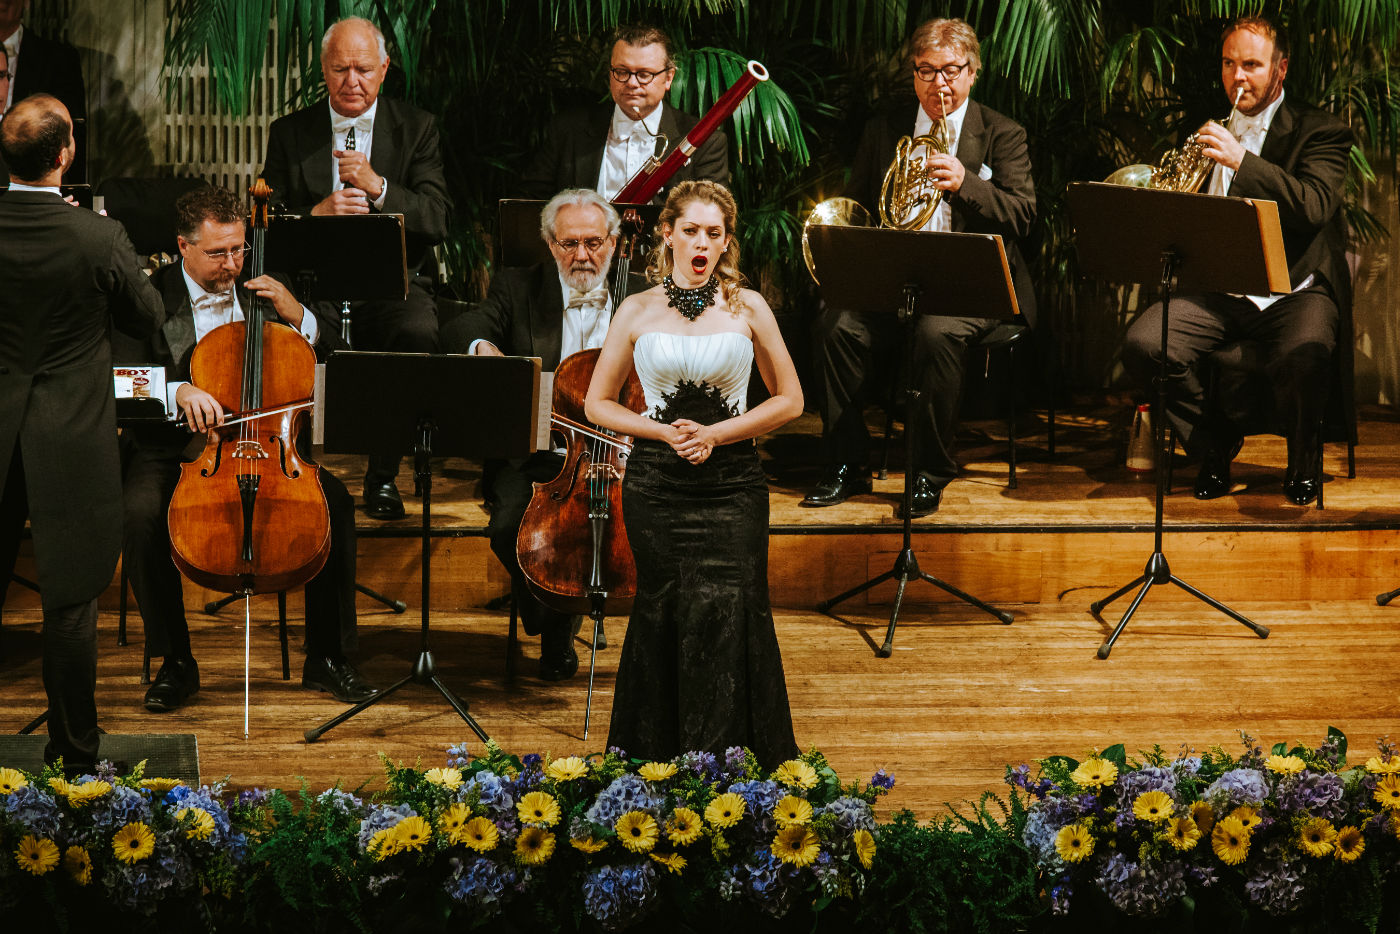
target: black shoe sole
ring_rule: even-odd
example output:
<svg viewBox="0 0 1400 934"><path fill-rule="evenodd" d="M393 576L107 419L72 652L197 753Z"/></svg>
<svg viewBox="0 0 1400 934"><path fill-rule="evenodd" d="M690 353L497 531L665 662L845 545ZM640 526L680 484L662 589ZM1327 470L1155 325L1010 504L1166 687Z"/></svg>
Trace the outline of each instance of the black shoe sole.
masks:
<svg viewBox="0 0 1400 934"><path fill-rule="evenodd" d="M338 701L348 704L356 704L361 703L377 695L379 691L373 691L365 695L350 696L339 692L335 689L323 683L303 679L302 688L309 690L314 690L330 694Z"/></svg>

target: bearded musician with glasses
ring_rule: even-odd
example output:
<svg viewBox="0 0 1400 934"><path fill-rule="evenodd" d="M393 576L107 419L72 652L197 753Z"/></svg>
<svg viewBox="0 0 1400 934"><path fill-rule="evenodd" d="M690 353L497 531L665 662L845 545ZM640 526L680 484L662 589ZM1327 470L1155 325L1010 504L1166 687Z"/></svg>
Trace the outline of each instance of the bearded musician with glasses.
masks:
<svg viewBox="0 0 1400 934"><path fill-rule="evenodd" d="M664 102L676 72L670 39L662 29L644 26L624 26L615 33L607 75L612 102L569 110L552 119L543 146L523 176L521 190L525 197L545 199L566 188L592 188L611 200L652 156L659 157L677 145L699 120ZM699 147L689 162L675 173L654 200L658 204L670 187L689 179L707 179L727 184L729 179L727 137L718 129Z"/></svg>
<svg viewBox="0 0 1400 934"><path fill-rule="evenodd" d="M979 42L973 29L961 19L934 19L923 24L911 38L911 78L917 102L901 98L891 109L873 116L863 132L845 193L876 217L882 183L901 136L930 136L936 121L946 121L949 151L926 153L926 172L933 186L942 193L941 203L921 229L1001 235L1006 252L1020 311L1034 324L1034 297L1027 267L1017 243L1029 234L1037 205L1024 129L1019 124L968 97L981 67ZM827 307L819 317L813 338L823 390L816 394L821 406L826 472L802 503L808 507L831 506L871 489L869 466L870 438L864 422L863 405L888 393L887 377L900 357L901 327L893 314ZM997 321L973 317L922 316L916 323L915 372L909 375L909 386L921 392L918 424L906 427L915 433L915 458L914 517L938 510L943 489L959 473L953 450L965 350L995 327Z"/></svg>

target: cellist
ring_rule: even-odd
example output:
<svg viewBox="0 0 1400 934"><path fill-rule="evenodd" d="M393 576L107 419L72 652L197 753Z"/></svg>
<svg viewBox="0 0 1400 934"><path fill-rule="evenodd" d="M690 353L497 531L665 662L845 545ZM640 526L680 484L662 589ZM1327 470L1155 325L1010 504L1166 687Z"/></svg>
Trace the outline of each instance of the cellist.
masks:
<svg viewBox="0 0 1400 934"><path fill-rule="evenodd" d="M503 268L493 278L486 298L451 327L443 339L448 351L541 357L544 370L553 371L562 360L582 350L601 347L614 309L606 284L621 224L617 211L594 190L566 189L548 201L541 214L541 232L554 260L525 268ZM559 474L564 457L546 450L521 461L489 462L485 465L485 497L491 513L488 528L492 550L511 575L513 594L526 634L541 636L539 676L548 682L568 679L578 670L578 659L571 642L580 620L548 608L532 596L521 575L516 552L517 534L535 482L544 483ZM640 276L631 276L625 294L645 289L648 285Z"/></svg>
<svg viewBox="0 0 1400 934"><path fill-rule="evenodd" d="M151 278L164 300L167 323L140 347L118 349L120 362L166 367L168 411L178 410L184 424L149 425L122 432L125 522L123 551L131 584L144 624L150 656L164 659L143 701L151 712L174 711L198 691L200 683L184 610L181 575L172 561L167 512L185 454L203 446L191 444L191 434L222 424L230 416L211 395L189 381L190 357L197 343L218 326L243 319L248 296L259 295L274 309L277 317L319 350L330 351L339 340L335 325L323 326L277 276L242 277L247 234L245 208L238 197L224 188L200 187L176 201L176 226L181 262L164 267ZM326 691L347 704L362 701L376 693L346 657L356 642L354 502L343 483L328 471L320 472L331 521L331 554L324 567L306 586L306 659L301 680L305 688Z"/></svg>

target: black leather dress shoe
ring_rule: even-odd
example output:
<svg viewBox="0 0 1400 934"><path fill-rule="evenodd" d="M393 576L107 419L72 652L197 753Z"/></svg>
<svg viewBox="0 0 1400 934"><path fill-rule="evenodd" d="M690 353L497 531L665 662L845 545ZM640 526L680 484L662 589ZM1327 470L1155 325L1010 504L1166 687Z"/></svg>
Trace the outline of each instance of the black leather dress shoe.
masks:
<svg viewBox="0 0 1400 934"><path fill-rule="evenodd" d="M1239 438L1231 442L1223 449L1210 448L1205 451L1194 486L1194 494L1197 499L1206 500L1218 498L1229 493L1231 489L1231 463L1242 447L1243 439Z"/></svg>
<svg viewBox="0 0 1400 934"><path fill-rule="evenodd" d="M935 489L932 482L924 476L918 476L915 480L912 501L912 518L918 518L926 516L938 510L941 504L942 486ZM904 519L904 506L902 497L896 512L897 518Z"/></svg>
<svg viewBox="0 0 1400 934"><path fill-rule="evenodd" d="M340 702L353 704L367 700L378 693L378 689L366 681L347 659L324 656L308 656L304 664L302 682L304 688L329 692Z"/></svg>
<svg viewBox="0 0 1400 934"><path fill-rule="evenodd" d="M553 652L542 654L539 665L539 676L541 680L555 682L569 679L577 672L579 665L579 660L575 651L570 645L561 652Z"/></svg>
<svg viewBox="0 0 1400 934"><path fill-rule="evenodd" d="M200 689L200 684L197 663L192 659L165 658L144 697L144 707L151 712L167 712L175 710Z"/></svg>
<svg viewBox="0 0 1400 934"><path fill-rule="evenodd" d="M363 493L366 514L371 518L379 520L391 520L405 517L405 509L399 493L393 480L382 482L366 482Z"/></svg>
<svg viewBox="0 0 1400 934"><path fill-rule="evenodd" d="M1305 506L1310 504L1318 497L1319 483L1319 478L1309 473L1286 478L1283 487L1285 496L1288 501L1299 506Z"/></svg>
<svg viewBox="0 0 1400 934"><path fill-rule="evenodd" d="M802 500L801 505L811 507L821 507L839 504L854 495L871 492L872 487L868 470L864 467L851 464L844 464L834 467Z"/></svg>

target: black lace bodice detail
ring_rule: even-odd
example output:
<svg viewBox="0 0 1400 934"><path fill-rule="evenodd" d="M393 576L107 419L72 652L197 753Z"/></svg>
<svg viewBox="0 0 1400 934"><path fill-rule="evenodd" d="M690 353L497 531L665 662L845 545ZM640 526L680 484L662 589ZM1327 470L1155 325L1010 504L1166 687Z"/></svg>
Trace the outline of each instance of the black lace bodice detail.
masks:
<svg viewBox="0 0 1400 934"><path fill-rule="evenodd" d="M729 404L721 389L702 380L698 383L687 378L679 381L672 392L661 394L661 406L650 415L653 419L666 425L680 418L687 418L704 425L710 425L740 415L737 404Z"/></svg>

